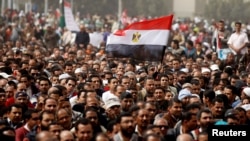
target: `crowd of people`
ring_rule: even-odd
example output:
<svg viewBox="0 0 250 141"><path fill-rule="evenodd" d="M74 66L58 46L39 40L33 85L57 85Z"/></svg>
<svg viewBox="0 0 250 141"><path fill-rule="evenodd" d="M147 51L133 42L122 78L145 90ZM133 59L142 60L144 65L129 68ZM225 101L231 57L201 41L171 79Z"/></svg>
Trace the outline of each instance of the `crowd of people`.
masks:
<svg viewBox="0 0 250 141"><path fill-rule="evenodd" d="M3 16L1 22L0 33L0 120L0 140L7 141L164 141L208 141L208 127L212 125L250 125L250 79L248 63L248 26L239 22L235 22L231 25L224 21L216 21L210 24L205 20L174 20L168 46L166 50L162 62L140 61L129 58L107 58L105 51L107 38L112 32L119 27L119 22L110 17L103 18L98 15L81 17L81 15L77 15L76 20L80 28L80 32L74 33L66 28L59 28L58 21L53 14L43 15L30 13L24 14L17 14L12 17ZM219 51L225 49L230 49L225 58L220 58ZM139 17L134 21L140 21Z"/></svg>

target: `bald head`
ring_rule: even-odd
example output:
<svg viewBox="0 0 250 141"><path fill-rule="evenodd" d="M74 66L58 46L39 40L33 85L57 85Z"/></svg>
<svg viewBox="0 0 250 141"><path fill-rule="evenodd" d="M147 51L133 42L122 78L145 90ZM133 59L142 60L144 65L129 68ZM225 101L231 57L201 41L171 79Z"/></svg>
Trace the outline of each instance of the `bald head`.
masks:
<svg viewBox="0 0 250 141"><path fill-rule="evenodd" d="M57 141L57 139L53 138L51 133L48 131L41 131L40 133L36 135L36 141Z"/></svg>
<svg viewBox="0 0 250 141"><path fill-rule="evenodd" d="M187 134L180 134L179 136L178 134L176 141L194 141L191 135Z"/></svg>
<svg viewBox="0 0 250 141"><path fill-rule="evenodd" d="M60 141L65 141L74 140L74 136L73 135L70 131L66 130L65 130L61 132L60 135Z"/></svg>

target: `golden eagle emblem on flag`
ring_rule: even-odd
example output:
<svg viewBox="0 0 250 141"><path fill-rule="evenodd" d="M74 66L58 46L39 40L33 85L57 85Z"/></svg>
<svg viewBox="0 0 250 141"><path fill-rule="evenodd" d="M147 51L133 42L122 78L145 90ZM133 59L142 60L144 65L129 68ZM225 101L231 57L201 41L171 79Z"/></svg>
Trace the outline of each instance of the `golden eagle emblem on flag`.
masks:
<svg viewBox="0 0 250 141"><path fill-rule="evenodd" d="M134 42L138 42L141 36L142 35L138 32L137 32L133 34L132 41Z"/></svg>

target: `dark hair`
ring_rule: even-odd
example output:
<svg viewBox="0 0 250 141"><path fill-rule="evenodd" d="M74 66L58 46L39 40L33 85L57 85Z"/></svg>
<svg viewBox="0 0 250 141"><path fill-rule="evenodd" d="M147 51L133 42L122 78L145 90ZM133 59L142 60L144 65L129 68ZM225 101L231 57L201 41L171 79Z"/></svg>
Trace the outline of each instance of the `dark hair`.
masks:
<svg viewBox="0 0 250 141"><path fill-rule="evenodd" d="M41 121L43 119L43 115L46 114L51 114L55 116L55 113L52 112L47 110L44 110L40 113L39 118Z"/></svg>
<svg viewBox="0 0 250 141"><path fill-rule="evenodd" d="M205 98L209 98L209 101L212 102L212 101L215 97L216 95L213 89L208 89L210 90L204 91L203 95Z"/></svg>
<svg viewBox="0 0 250 141"><path fill-rule="evenodd" d="M189 121L193 118L191 117L194 116L196 117L196 114L194 113L188 112L184 112L182 115L181 119L183 122L185 121Z"/></svg>
<svg viewBox="0 0 250 141"><path fill-rule="evenodd" d="M117 119L117 123L121 123L122 118L125 117L132 117L132 114L129 112L122 112L118 117Z"/></svg>
<svg viewBox="0 0 250 141"><path fill-rule="evenodd" d="M74 127L75 127L75 130L78 131L79 130L79 126L80 124L85 125L90 125L92 128L93 131L93 128L91 123L88 119L84 118L80 118L82 119L77 120Z"/></svg>
<svg viewBox="0 0 250 141"><path fill-rule="evenodd" d="M6 112L11 112L12 108L14 107L20 109L22 109L23 112L23 106L19 104L13 103L15 104L13 104L9 106L8 107L8 111Z"/></svg>
<svg viewBox="0 0 250 141"><path fill-rule="evenodd" d="M28 109L24 114L24 119L27 120L31 119L32 118L32 114L35 113L39 113L39 111L35 109Z"/></svg>
<svg viewBox="0 0 250 141"><path fill-rule="evenodd" d="M201 117L202 113L212 114L211 110L207 108L199 110L199 112L197 114L197 119L199 120Z"/></svg>
<svg viewBox="0 0 250 141"><path fill-rule="evenodd" d="M197 109L196 108L200 110L201 108L201 104L199 103L191 103L187 105L185 109L186 113L187 112L193 109Z"/></svg>
<svg viewBox="0 0 250 141"><path fill-rule="evenodd" d="M168 107L172 107L174 104L175 103L183 104L182 103L177 97L175 97L169 101L168 106Z"/></svg>
<svg viewBox="0 0 250 141"><path fill-rule="evenodd" d="M152 137L162 140L161 136L156 134L148 134L144 136L143 139L145 141L146 141L151 137Z"/></svg>
<svg viewBox="0 0 250 141"><path fill-rule="evenodd" d="M108 132L112 132L113 130L114 125L118 124L116 122L118 121L114 120L110 120L112 121L109 121L106 128Z"/></svg>
<svg viewBox="0 0 250 141"><path fill-rule="evenodd" d="M233 95L237 95L237 88L236 87L231 85L227 85L226 87L225 85L225 88L230 89Z"/></svg>

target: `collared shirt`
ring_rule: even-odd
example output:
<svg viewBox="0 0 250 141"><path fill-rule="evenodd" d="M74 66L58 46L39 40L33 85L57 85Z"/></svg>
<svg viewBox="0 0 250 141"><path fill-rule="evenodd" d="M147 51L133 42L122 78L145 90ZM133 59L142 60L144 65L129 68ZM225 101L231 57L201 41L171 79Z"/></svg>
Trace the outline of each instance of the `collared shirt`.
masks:
<svg viewBox="0 0 250 141"><path fill-rule="evenodd" d="M27 122L24 126L24 127L27 131L31 132L31 129L29 129Z"/></svg>
<svg viewBox="0 0 250 141"><path fill-rule="evenodd" d="M138 125L136 125L135 132L135 134L136 132L138 136L142 136L143 134L144 133L140 133L138 129Z"/></svg>
<svg viewBox="0 0 250 141"><path fill-rule="evenodd" d="M124 140L122 136L120 131L119 134L118 132L115 136L114 134L113 140L116 141L124 141ZM138 141L138 135L134 134L133 134L130 140L131 141Z"/></svg>
<svg viewBox="0 0 250 141"><path fill-rule="evenodd" d="M8 118L7 117L7 121L10 126L11 127L15 129L19 128L18 127L19 124L20 126L21 122L20 122L16 124L12 124L14 123Z"/></svg>

